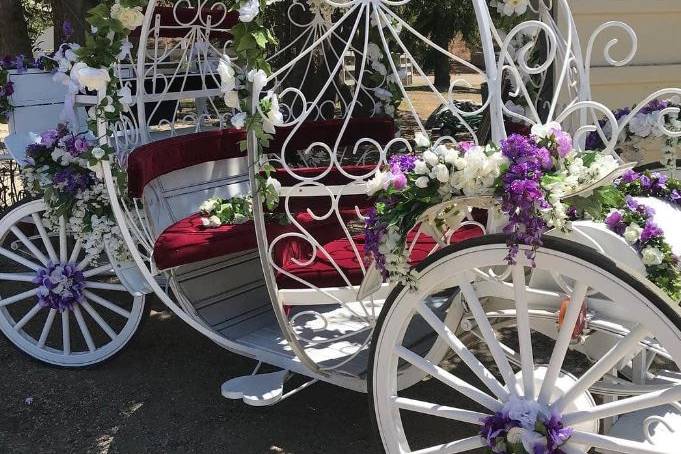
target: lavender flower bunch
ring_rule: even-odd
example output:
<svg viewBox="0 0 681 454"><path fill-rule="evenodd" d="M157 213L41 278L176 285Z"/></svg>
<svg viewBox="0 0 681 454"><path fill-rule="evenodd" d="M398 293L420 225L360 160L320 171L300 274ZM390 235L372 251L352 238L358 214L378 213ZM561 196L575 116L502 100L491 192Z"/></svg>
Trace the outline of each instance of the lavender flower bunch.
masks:
<svg viewBox="0 0 681 454"><path fill-rule="evenodd" d="M572 428L565 427L560 416L554 412L548 412L541 408L538 403L519 399L513 399L506 403L500 412L482 419L482 428L480 433L490 453L507 454L565 454L561 448L569 439L574 432Z"/></svg>
<svg viewBox="0 0 681 454"><path fill-rule="evenodd" d="M48 266L39 270L33 282L39 286L37 291L38 301L40 306L61 311L73 309L75 305L85 302L84 290L86 286L86 282L84 276L75 263L49 263Z"/></svg>

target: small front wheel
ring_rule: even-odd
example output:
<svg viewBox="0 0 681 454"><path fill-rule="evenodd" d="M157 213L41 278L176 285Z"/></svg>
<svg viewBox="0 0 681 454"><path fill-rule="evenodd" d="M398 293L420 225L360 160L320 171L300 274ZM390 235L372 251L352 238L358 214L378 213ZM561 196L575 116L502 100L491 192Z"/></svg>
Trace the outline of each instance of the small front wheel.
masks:
<svg viewBox="0 0 681 454"><path fill-rule="evenodd" d="M417 289L396 288L391 294L378 321L373 340L369 381L370 399L378 432L387 453L452 453L484 450L501 453L532 452L587 453L593 447L599 451L631 453L665 453L667 448L641 442L646 418L659 409L664 415L669 405L681 400L681 320L674 304L641 280L618 268L612 261L594 251L573 242L547 237L532 266L521 251L516 265L506 264L507 247L503 237L494 235L456 245L434 254L418 267ZM451 301L464 307L458 327L446 323L446 313L454 308L440 307L433 295L458 286L463 299ZM421 369L426 379L407 389L400 388L401 375L413 368ZM428 347L439 341L447 343L450 353L436 361L427 355ZM635 430L618 430L618 420L633 426ZM560 275L560 286L551 276Z"/></svg>
<svg viewBox="0 0 681 454"><path fill-rule="evenodd" d="M86 255L81 244L69 235L63 217L57 232L48 232L43 223L42 216L46 208L43 200L34 200L16 207L0 220L0 330L14 346L34 359L53 366L71 368L93 366L111 358L128 344L137 330L145 314L145 295L131 295L119 281L104 253L95 258Z"/></svg>

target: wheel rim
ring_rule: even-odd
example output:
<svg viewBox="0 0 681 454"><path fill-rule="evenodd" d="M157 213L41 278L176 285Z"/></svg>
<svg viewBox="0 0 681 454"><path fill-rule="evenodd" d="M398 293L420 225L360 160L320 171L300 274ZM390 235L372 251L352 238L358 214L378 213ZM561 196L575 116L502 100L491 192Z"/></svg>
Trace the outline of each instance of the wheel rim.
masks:
<svg viewBox="0 0 681 454"><path fill-rule="evenodd" d="M143 316L145 299L143 295L132 296L118 280L104 253L95 258L86 255L81 243L69 237L63 217L56 232L50 234L41 223L41 216L45 209L43 201L35 201L17 208L0 221L0 257L3 271L0 275L0 330L16 346L30 356L46 363L62 367L84 367L104 361L122 349L133 336ZM36 295L39 285L32 282L40 271L54 264L76 264L84 279L83 301L63 309L41 305Z"/></svg>
<svg viewBox="0 0 681 454"><path fill-rule="evenodd" d="M409 452L466 452L487 446L479 434L482 418L502 409L512 396L536 396L530 400L560 413L564 423L576 430L563 449L570 453L586 452L588 447L635 453L672 452L633 440L594 433L599 426L608 427L612 417L681 400L681 385L645 386L642 392L626 397L628 390L622 389L622 399L609 403L601 399L595 402L589 391L614 369L625 363L623 359L640 349L639 340L652 341L650 333L655 333L655 345L661 345L678 372L681 344L679 331L660 309L620 278L584 260L553 250L543 249L537 254L535 276L559 270L575 284L572 301L599 299L601 310L604 301L628 301L607 313L599 312L600 317L617 317L618 323L628 323L626 335L614 338L612 347L569 382L561 398L556 384L569 378L572 366L565 356L574 354L570 344L581 304L569 304L562 328L555 337L545 364L539 364L541 353L533 347L542 332L534 331L535 323L530 315L539 308L538 298L528 284L534 282L523 256L505 283L480 280L481 270L503 265L507 250L504 243L473 247L450 254L425 267L420 276L417 292L402 291L387 309L376 337L372 381L372 398L377 424L388 453ZM428 306L428 296L442 288L451 287L454 280L459 285L471 317L475 322L479 337L487 342L486 354L474 353L460 331L444 325ZM408 330L425 322L435 337L447 341L453 358L461 364L452 372L442 365L428 360L402 343ZM513 369L508 348L490 323L495 313L487 310L500 293L514 301L517 345L517 366ZM409 390L399 391L400 372L405 365L421 369L443 390L436 398L449 399L452 403L410 397ZM446 434L425 442L413 427L427 427L424 417L455 424L466 423L467 430L450 440ZM543 303L543 309L557 303L555 295ZM523 380L522 376L533 376L533 380ZM468 378L458 377L463 372Z"/></svg>

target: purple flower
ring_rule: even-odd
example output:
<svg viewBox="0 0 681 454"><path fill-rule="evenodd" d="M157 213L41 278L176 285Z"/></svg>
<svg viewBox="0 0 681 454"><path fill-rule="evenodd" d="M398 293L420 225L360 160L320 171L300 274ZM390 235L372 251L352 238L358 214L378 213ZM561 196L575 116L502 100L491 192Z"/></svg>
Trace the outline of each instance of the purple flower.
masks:
<svg viewBox="0 0 681 454"><path fill-rule="evenodd" d="M613 211L605 220L605 224L607 225L609 229L613 231L619 235L623 235L625 230L627 226L623 221L623 216L621 212L617 211Z"/></svg>
<svg viewBox="0 0 681 454"><path fill-rule="evenodd" d="M74 148L78 153L78 155L84 152L88 151L91 145L89 141L85 138L81 136L75 139L74 144Z"/></svg>
<svg viewBox="0 0 681 454"><path fill-rule="evenodd" d="M641 175L639 179L642 189L646 190L651 189L652 185L652 181L649 177L645 175Z"/></svg>
<svg viewBox="0 0 681 454"><path fill-rule="evenodd" d="M60 135L58 129L51 129L44 132L40 135L41 139L41 144L48 148L50 148L54 146L56 142L60 139Z"/></svg>
<svg viewBox="0 0 681 454"><path fill-rule="evenodd" d="M398 163L394 163L391 169L391 183L393 188L397 190L401 190L407 187L408 182L406 177L400 167Z"/></svg>
<svg viewBox="0 0 681 454"><path fill-rule="evenodd" d="M559 447L566 443L572 435L574 431L571 427L564 427L561 418L554 412L552 412L550 418L546 421L543 422L547 433L546 438L547 442L546 449L546 453L553 454L560 452Z"/></svg>
<svg viewBox="0 0 681 454"><path fill-rule="evenodd" d="M567 133L560 130L555 130L554 128L553 132L556 142L557 146L557 150L560 157L563 158L572 151L573 145L573 141L571 136Z"/></svg>
<svg viewBox="0 0 681 454"><path fill-rule="evenodd" d="M669 105L669 101L659 100L653 100L644 107L641 111L642 114L649 114L666 109Z"/></svg>
<svg viewBox="0 0 681 454"><path fill-rule="evenodd" d="M388 278L388 272L386 269L386 259L379 249L381 240L384 234L387 233L387 226L381 221L375 208L368 209L368 211L365 223L365 237L364 244L365 256L374 260L378 269L381 273L384 280Z"/></svg>
<svg viewBox="0 0 681 454"><path fill-rule="evenodd" d="M475 143L471 141L461 141L463 142L459 142L458 145L462 152L465 153L475 146Z"/></svg>
<svg viewBox="0 0 681 454"><path fill-rule="evenodd" d="M15 57L14 64L16 70L19 74L26 72L27 69L25 63L25 58L24 56L20 54Z"/></svg>
<svg viewBox="0 0 681 454"><path fill-rule="evenodd" d="M622 175L621 179L620 179L622 183L633 183L631 182L638 180L639 176L641 175L633 170L629 169Z"/></svg>
<svg viewBox="0 0 681 454"><path fill-rule="evenodd" d="M648 219L641 234L640 242L644 244L653 239L664 235L664 232L650 219Z"/></svg>
<svg viewBox="0 0 681 454"><path fill-rule="evenodd" d="M417 156L409 154L400 154L391 156L389 164L392 169L397 164L399 169L403 172L406 173L413 171L415 166L415 161L417 160Z"/></svg>
<svg viewBox="0 0 681 454"><path fill-rule="evenodd" d="M63 23L62 28L62 32L65 40L69 40L72 36L74 32L73 26L71 22L69 20L65 20Z"/></svg>

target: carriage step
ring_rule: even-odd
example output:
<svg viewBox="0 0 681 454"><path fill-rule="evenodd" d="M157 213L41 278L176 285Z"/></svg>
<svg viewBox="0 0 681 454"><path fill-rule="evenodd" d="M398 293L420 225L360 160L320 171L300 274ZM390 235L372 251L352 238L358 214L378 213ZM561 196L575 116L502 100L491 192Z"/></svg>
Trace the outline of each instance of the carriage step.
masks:
<svg viewBox="0 0 681 454"><path fill-rule="evenodd" d="M656 448L673 452L679 452L678 447L681 443L681 407L677 404L671 404L629 413L620 417L607 434L611 436L626 438L631 440L650 444ZM600 454L614 454L614 451L600 449L596 451Z"/></svg>
<svg viewBox="0 0 681 454"><path fill-rule="evenodd" d="M223 396L228 399L242 399L247 405L256 406L267 406L276 404L281 400L283 395L284 383L289 373L286 369L278 372L237 377L227 381L222 385L221 390Z"/></svg>

